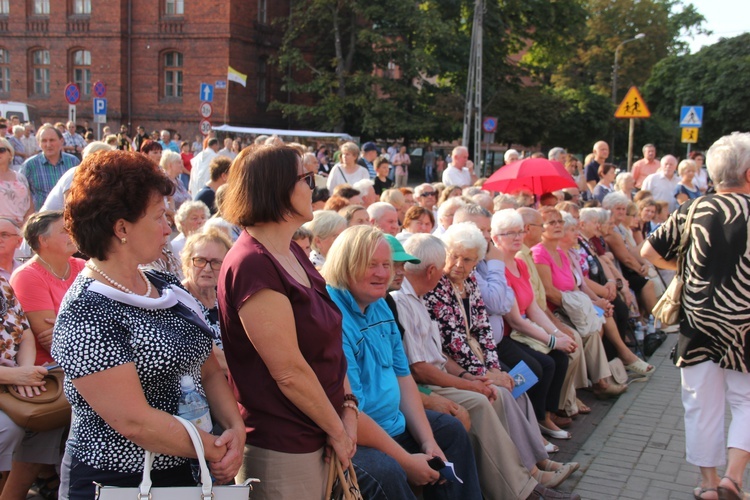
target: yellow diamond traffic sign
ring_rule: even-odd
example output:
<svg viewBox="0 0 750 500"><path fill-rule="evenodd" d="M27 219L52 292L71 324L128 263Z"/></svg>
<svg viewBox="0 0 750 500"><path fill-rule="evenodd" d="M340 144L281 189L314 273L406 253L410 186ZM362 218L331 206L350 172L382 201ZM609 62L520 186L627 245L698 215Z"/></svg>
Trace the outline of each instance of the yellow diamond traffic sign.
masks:
<svg viewBox="0 0 750 500"><path fill-rule="evenodd" d="M617 109L614 116L617 118L622 118L626 119L631 118L649 118L651 114L643 98L637 88L633 85L629 90L625 97L620 104Z"/></svg>
<svg viewBox="0 0 750 500"><path fill-rule="evenodd" d="M681 143L697 143L698 137L699 128L691 127L682 128L681 139Z"/></svg>

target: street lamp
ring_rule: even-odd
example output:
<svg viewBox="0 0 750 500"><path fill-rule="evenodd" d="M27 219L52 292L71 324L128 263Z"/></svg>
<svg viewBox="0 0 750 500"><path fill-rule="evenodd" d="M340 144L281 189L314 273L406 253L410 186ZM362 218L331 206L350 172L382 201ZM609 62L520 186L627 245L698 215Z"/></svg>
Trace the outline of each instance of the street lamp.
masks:
<svg viewBox="0 0 750 500"><path fill-rule="evenodd" d="M643 33L638 33L635 37L626 40L620 43L616 48L614 59L613 71L612 92L612 101L614 106L617 106L617 90L618 62L620 50L623 46L631 42L644 38L646 35Z"/></svg>
<svg viewBox="0 0 750 500"><path fill-rule="evenodd" d="M612 86L612 103L615 108L617 107L617 90L618 62L620 50L623 46L631 42L644 38L646 35L643 33L638 33L633 38L623 41L616 47L614 59ZM612 161L615 162L615 155L614 151L615 145L615 127L613 124L612 134L611 151Z"/></svg>

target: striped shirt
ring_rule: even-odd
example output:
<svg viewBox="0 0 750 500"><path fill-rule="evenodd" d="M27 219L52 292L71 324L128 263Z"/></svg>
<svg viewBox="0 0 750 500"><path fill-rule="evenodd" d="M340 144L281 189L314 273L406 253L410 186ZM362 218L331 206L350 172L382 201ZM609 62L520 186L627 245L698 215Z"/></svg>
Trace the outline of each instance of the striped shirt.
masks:
<svg viewBox="0 0 750 500"><path fill-rule="evenodd" d="M689 244L686 254L680 316L680 332L677 366L689 366L708 361L718 363L720 367L746 373L750 365L750 351L747 319L750 315L750 247L749 243L750 213L750 196L738 193L726 193L708 196L684 203L648 239L653 248L666 260L676 259L680 245L681 235L691 203L698 203L691 222Z"/></svg>
<svg viewBox="0 0 750 500"><path fill-rule="evenodd" d="M59 161L54 165L49 162L43 152L26 160L21 167L20 172L25 176L28 181L36 211L43 205L48 194L66 171L80 163L79 159L72 155L61 152Z"/></svg>

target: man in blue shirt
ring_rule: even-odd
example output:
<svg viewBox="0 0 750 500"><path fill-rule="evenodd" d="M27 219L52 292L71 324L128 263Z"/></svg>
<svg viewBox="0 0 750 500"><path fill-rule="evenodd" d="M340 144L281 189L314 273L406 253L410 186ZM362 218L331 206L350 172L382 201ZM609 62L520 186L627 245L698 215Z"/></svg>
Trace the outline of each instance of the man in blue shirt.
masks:
<svg viewBox="0 0 750 500"><path fill-rule="evenodd" d="M40 209L50 191L66 171L79 164L80 160L74 156L63 152L63 134L51 124L44 124L37 133L37 139L42 152L26 160L22 165L19 172L27 178L36 211Z"/></svg>

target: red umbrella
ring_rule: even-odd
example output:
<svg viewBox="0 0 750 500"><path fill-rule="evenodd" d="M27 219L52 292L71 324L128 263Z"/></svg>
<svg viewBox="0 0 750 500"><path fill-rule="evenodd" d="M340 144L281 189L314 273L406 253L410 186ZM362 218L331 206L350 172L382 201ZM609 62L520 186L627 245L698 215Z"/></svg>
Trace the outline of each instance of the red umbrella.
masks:
<svg viewBox="0 0 750 500"><path fill-rule="evenodd" d="M565 169L562 163L542 158L527 158L502 167L490 176L488 180L482 186L484 190L512 193L522 190L527 190L537 195L559 190L565 188L573 188L577 187L575 180Z"/></svg>

